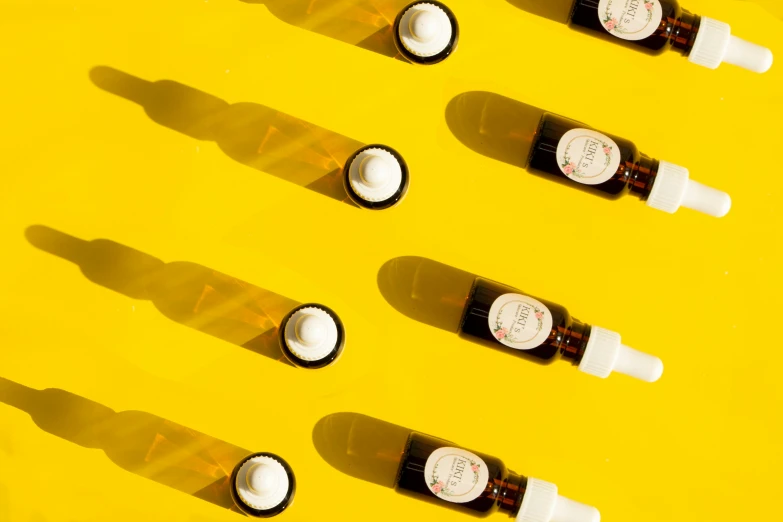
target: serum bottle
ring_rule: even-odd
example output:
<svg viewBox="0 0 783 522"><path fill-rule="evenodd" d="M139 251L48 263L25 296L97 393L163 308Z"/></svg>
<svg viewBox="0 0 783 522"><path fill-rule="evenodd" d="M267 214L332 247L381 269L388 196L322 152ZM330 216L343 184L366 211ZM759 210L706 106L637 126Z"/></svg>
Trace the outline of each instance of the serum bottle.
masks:
<svg viewBox="0 0 783 522"><path fill-rule="evenodd" d="M295 496L296 484L295 477L292 469L287 462L275 454L262 452L249 455L236 465L231 476L231 495L237 507L246 515L258 518L267 518L278 515L291 505Z"/></svg>
<svg viewBox="0 0 783 522"><path fill-rule="evenodd" d="M580 371L605 379L613 372L619 372L647 382L656 382L663 374L663 362L658 358L623 345L619 334L609 330L587 324L571 317L568 311L560 305L529 296L512 287L477 277L468 296L459 329L459 336L468 340L514 354L540 364L550 364L560 358L578 366Z"/></svg>
<svg viewBox="0 0 783 522"><path fill-rule="evenodd" d="M773 56L771 50L732 36L730 25L713 19L692 14L679 6L678 0L575 0L568 23L573 28L651 54L661 54L668 50L673 50L687 57L690 62L714 69L724 62L730 63L758 73L764 73L772 66Z"/></svg>
<svg viewBox="0 0 783 522"><path fill-rule="evenodd" d="M520 475L508 470L502 461L494 457L460 448L447 441L419 433L414 432L409 436L394 488L400 493L479 517L485 517L496 512L504 512L518 522L600 522L600 514L596 508L560 496L556 485L545 481Z"/></svg>
<svg viewBox="0 0 783 522"><path fill-rule="evenodd" d="M640 198L650 207L673 214L681 207L687 207L715 217L724 217L731 209L731 199L728 194L691 180L688 169L665 161L659 161L641 153L633 142L622 138L599 132L576 121L552 114L544 114L535 133L527 163L528 171L563 182L609 199L616 199L629 194Z"/></svg>
<svg viewBox="0 0 783 522"><path fill-rule="evenodd" d="M345 343L345 332L343 324L338 315L331 309L323 305L314 303L300 305L290 311L282 321L279 331L279 337L281 349L288 360L297 367L308 369L320 369L335 363L342 354Z"/></svg>
<svg viewBox="0 0 783 522"><path fill-rule="evenodd" d="M459 36L459 28L455 15L446 5L434 0L414 1L403 9L396 17L393 28L394 42L400 54L407 60L415 64L430 65L438 63L449 57L457 47Z"/></svg>
<svg viewBox="0 0 783 522"><path fill-rule="evenodd" d="M361 148L351 155L345 164L343 171L343 178L345 190L351 200L360 207L371 210L384 210L398 205L404 198L409 188L410 178L408 167L404 159L396 150L384 145L369 145Z"/></svg>

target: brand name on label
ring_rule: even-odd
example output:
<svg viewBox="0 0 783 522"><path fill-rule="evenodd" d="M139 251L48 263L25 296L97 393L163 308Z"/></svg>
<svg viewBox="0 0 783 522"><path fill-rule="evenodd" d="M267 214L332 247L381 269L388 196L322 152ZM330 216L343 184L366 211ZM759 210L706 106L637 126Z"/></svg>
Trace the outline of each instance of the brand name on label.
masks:
<svg viewBox="0 0 783 522"><path fill-rule="evenodd" d="M582 166L586 168L590 167L594 162L601 143L591 138L588 142L583 159Z"/></svg>

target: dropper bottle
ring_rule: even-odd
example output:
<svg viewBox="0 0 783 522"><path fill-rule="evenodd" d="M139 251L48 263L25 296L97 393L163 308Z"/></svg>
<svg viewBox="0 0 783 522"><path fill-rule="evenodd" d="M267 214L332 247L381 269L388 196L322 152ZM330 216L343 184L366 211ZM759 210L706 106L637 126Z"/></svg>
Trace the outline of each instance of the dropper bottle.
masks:
<svg viewBox="0 0 783 522"><path fill-rule="evenodd" d="M724 217L731 209L731 199L728 194L692 180L688 169L673 163L657 160L641 153L633 142L616 136L602 133L576 121L553 114L543 114L533 138L527 165L529 171L566 183L609 199L617 199L626 195L633 195L645 201L648 206L672 214L683 206L716 217Z"/></svg>
<svg viewBox="0 0 783 522"><path fill-rule="evenodd" d="M231 495L237 507L246 515L258 518L268 518L278 515L288 508L293 502L296 490L296 482L292 467L283 459L274 453L260 452L248 456L236 465L231 476Z"/></svg>
<svg viewBox="0 0 783 522"><path fill-rule="evenodd" d="M310 303L298 306L289 312L282 321L279 331L281 349L288 360L297 367L308 369L320 369L335 363L342 354L345 343L345 333L343 323L333 310L321 304Z"/></svg>
<svg viewBox="0 0 783 522"><path fill-rule="evenodd" d="M572 28L651 54L661 54L668 50L673 50L687 57L690 62L715 70L723 62L733 64L758 73L763 73L769 70L773 62L773 53L768 49L741 39L731 34L731 27L724 22L693 14L682 8L676 0L575 0L568 22Z"/></svg>
<svg viewBox="0 0 783 522"><path fill-rule="evenodd" d="M526 477L508 470L503 462L498 458L457 447L445 440L414 432L409 437L403 456L394 488L400 493L479 517L485 517L496 512L503 512L514 518L516 522L600 522L600 512L595 508L572 500L558 494L557 485L539 479Z"/></svg>
<svg viewBox="0 0 783 522"><path fill-rule="evenodd" d="M647 382L655 382L661 377L664 367L660 359L622 344L620 334L606 329L584 323L571 317L567 309L557 304L526 295L511 287L482 278L476 278L466 302L458 334L468 340L514 354L540 364L550 364L560 359L570 362L585 373L604 378L615 372L625 374Z"/></svg>
<svg viewBox="0 0 783 522"><path fill-rule="evenodd" d="M435 0L414 1L399 12L394 23L393 30L394 42L400 54L407 60L413 63L424 65L430 65L441 62L450 56L457 47L459 36L459 27L454 13L444 4Z"/></svg>
<svg viewBox="0 0 783 522"><path fill-rule="evenodd" d="M402 156L393 148L383 145L369 145L361 148L352 154L345 164L343 171L343 178L345 190L351 200L360 207L371 210L383 210L396 206L403 200L407 193L410 185L410 176L408 167Z"/></svg>

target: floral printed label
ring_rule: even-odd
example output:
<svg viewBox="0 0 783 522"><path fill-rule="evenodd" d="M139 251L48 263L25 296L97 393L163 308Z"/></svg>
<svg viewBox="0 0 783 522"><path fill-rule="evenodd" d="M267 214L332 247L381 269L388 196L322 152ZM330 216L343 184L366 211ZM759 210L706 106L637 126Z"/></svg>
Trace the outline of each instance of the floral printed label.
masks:
<svg viewBox="0 0 783 522"><path fill-rule="evenodd" d="M659 0L599 0L598 14L604 28L612 35L622 39L634 41L645 39L654 33L662 20L663 11Z"/></svg>
<svg viewBox="0 0 783 522"><path fill-rule="evenodd" d="M508 347L521 350L528 350L539 346L545 342L551 331L553 322L551 312L543 303L531 297L518 294L504 294L495 300L490 309L488 320L490 329L497 340Z"/></svg>
<svg viewBox="0 0 783 522"><path fill-rule="evenodd" d="M450 447L443 447L436 450L429 456L425 465L424 476L430 491L438 497L449 502L460 503L470 502L480 496L487 486L489 478L489 471L484 461L476 455L463 449Z"/></svg>
<svg viewBox="0 0 783 522"><path fill-rule="evenodd" d="M608 137L598 132L586 129L573 129L562 135L557 148L556 155L560 169L567 177L582 184L593 185L601 184L612 178L617 171L621 161L619 148L615 142Z"/></svg>

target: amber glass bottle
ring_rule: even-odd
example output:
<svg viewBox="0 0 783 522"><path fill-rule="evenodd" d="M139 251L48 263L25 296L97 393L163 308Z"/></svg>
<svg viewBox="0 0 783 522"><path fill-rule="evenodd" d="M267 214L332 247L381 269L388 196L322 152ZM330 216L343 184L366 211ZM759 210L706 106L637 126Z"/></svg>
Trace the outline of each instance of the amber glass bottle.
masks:
<svg viewBox="0 0 783 522"><path fill-rule="evenodd" d="M236 465L231 476L231 495L238 508L246 515L258 518L267 518L275 516L286 510L293 502L296 490L296 480L292 469L288 463L276 454L264 452L249 455Z"/></svg>
<svg viewBox="0 0 783 522"><path fill-rule="evenodd" d="M650 382L658 381L663 371L663 365L659 358L638 351L623 345L619 334L602 328L589 325L571 317L568 311L560 305L523 294L517 289L478 277L474 282L465 306L459 332L460 337L513 354L539 364L550 364L559 359L569 361L585 373L605 378L614 371L626 374Z"/></svg>
<svg viewBox="0 0 783 522"><path fill-rule="evenodd" d="M575 0L568 24L573 28L651 54L660 54L668 50L673 50L689 58L691 62L714 69L724 61L758 72L765 72L772 66L772 53L767 49L731 36L731 29L727 24L691 13L681 8L677 0Z"/></svg>
<svg viewBox="0 0 783 522"><path fill-rule="evenodd" d="M576 121L553 114L544 114L533 139L527 166L530 172L567 184L609 199L615 199L631 194L646 202L648 206L671 213L684 206L718 217L726 215L731 207L731 200L728 194L691 180L688 170L672 163L656 160L640 152L634 143L624 138L602 133Z"/></svg>
<svg viewBox="0 0 783 522"><path fill-rule="evenodd" d="M395 44L399 52L404 58L412 63L423 65L430 65L438 63L449 57L456 49L459 38L459 25L453 12L444 4L435 0L413 2L400 11L393 25L393 35Z"/></svg>
<svg viewBox="0 0 783 522"><path fill-rule="evenodd" d="M485 517L496 512L503 512L521 522L545 520L549 522L597 522L600 518L599 510L557 495L557 486L544 481L523 476L508 470L500 459L481 453L474 452L458 447L445 440L414 432L409 437L396 480L395 489L400 493L479 517ZM541 514L552 513L548 518L535 518Z"/></svg>

